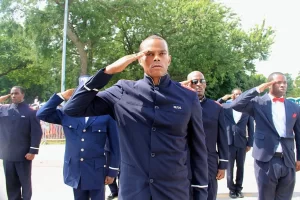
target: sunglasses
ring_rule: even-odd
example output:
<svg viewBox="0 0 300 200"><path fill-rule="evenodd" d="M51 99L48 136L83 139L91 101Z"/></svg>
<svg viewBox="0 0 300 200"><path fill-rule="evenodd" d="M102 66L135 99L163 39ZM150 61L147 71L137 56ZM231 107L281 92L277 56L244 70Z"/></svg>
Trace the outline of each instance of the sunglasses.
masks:
<svg viewBox="0 0 300 200"><path fill-rule="evenodd" d="M200 80L196 79L192 79L191 82L191 83L196 85L197 83L198 85L198 82L202 83L206 83L206 80L204 79L198 79Z"/></svg>

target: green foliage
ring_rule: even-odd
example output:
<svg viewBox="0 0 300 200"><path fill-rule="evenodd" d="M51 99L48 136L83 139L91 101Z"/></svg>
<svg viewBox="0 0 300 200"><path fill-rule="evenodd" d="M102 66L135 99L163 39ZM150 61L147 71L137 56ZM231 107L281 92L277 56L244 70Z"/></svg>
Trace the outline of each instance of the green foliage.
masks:
<svg viewBox="0 0 300 200"><path fill-rule="evenodd" d="M79 0L70 0L69 4L68 33L66 67L66 88L76 87L79 75L88 74L94 74L97 70L106 66L124 55L138 52L140 42L149 35L158 34L165 38L168 42L172 61L169 72L174 80L181 81L186 79L186 75L192 71L197 70L203 72L208 82L207 95L212 98L217 98L237 87L247 89L254 86L263 81L263 77L255 74L254 61L267 59L273 39L274 32L270 27L266 27L264 21L247 32L241 29L239 18L230 9L209 0L192 1L186 0L167 0L161 1L147 0L91 0L87 1ZM0 24L4 29L0 29L0 48L6 48L0 54L0 74L5 69L13 69L20 65L25 67L10 72L5 76L10 82L25 86L28 90L30 99L37 95L42 99L47 100L53 92L58 92L60 87L62 53L64 4L64 0L47 1L47 5L42 9L38 8L39 0L30 0L25 2L21 0L2 0L0 8L5 18ZM122 78L134 80L140 79L143 75L143 69L135 62L123 72L114 76L110 85ZM25 17L22 26L13 21L15 9Z"/></svg>

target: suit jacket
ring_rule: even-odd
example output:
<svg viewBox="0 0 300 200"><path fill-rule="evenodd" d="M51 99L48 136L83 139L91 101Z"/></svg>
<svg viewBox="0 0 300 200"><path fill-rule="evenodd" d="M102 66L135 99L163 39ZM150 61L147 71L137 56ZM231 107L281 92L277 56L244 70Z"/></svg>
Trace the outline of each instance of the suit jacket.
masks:
<svg viewBox="0 0 300 200"><path fill-rule="evenodd" d="M207 159L207 152L205 142L205 134L203 128L201 106L195 92L183 88L179 83L172 81L168 75L161 77L159 85L154 85L152 80L149 76L145 75L144 79L133 81L121 80L116 84L104 91L97 93L97 88L101 88L108 83L111 76L100 70L96 75L90 78L85 85L79 88L65 106L64 110L68 115L77 116L84 116L109 114L115 118L118 124L120 136L121 167L119 199L138 200L151 199L171 199L176 200L189 199L190 187L190 182L188 178L188 174L187 151L189 146L191 151L192 182L192 186L196 188L195 197L199 195L198 191L207 189L208 182Z"/></svg>
<svg viewBox="0 0 300 200"><path fill-rule="evenodd" d="M28 104L23 102L19 104L8 104L0 105L0 159L11 161L26 161L25 155L28 153L38 154L39 147L42 136L42 132L39 120L36 117L36 111L30 108Z"/></svg>
<svg viewBox="0 0 300 200"><path fill-rule="evenodd" d="M227 169L228 159L228 146L227 137L225 129L224 111L222 107L214 101L210 99L206 98L200 103L203 109L202 115L203 117L203 123L204 129L206 136L206 144L208 152L208 157L209 155L208 161L216 162L214 160L216 157L218 160L218 167L213 169L209 168L215 178L218 169ZM219 156L215 156L216 153ZM213 164L208 166L214 166ZM217 149L216 147L217 144Z"/></svg>
<svg viewBox="0 0 300 200"><path fill-rule="evenodd" d="M252 147L253 145L254 125L254 119L246 113L242 113L240 120L236 123L233 116L233 110L230 106L230 103L225 103L224 104L222 99L219 99L218 102L223 103L222 106L223 106L224 110L225 119L226 125L226 129L228 141L228 145L232 145L239 148L246 148L246 146L248 146ZM247 131L248 133L248 138L247 135Z"/></svg>
<svg viewBox="0 0 300 200"><path fill-rule="evenodd" d="M37 117L43 121L62 125L66 139L63 175L65 184L77 189L80 179L81 181L81 190L90 190L103 189L104 185L105 176L116 177L118 172L119 164L119 148L118 135L115 121L108 115L94 117L90 117L86 123L84 117L79 118L71 117L65 114L61 109L57 109L57 106L64 101L57 95L55 94L37 112ZM107 137L109 142L111 151L111 160L108 172L106 172L106 160L104 148Z"/></svg>
<svg viewBox="0 0 300 200"><path fill-rule="evenodd" d="M274 125L272 117L272 103L268 93L263 96L256 96L259 94L256 90L256 87L241 94L236 100L232 102L231 107L236 110L242 112L246 112L250 115L254 117L256 123L256 127L254 136L253 153L253 157L257 160L264 162L270 161L274 154L280 142L282 146L284 155L284 161L286 166L291 168L295 168L295 161L294 144L296 141L297 153L297 160L300 161L300 108L294 103L285 99L284 103L286 115L286 137L280 137Z"/></svg>

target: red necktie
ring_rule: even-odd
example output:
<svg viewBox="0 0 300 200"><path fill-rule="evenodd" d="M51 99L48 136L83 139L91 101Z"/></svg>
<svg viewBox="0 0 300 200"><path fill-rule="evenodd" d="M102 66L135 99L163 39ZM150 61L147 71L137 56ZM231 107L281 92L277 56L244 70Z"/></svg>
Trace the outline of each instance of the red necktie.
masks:
<svg viewBox="0 0 300 200"><path fill-rule="evenodd" d="M282 102L283 103L284 102L284 98L280 97L282 98L278 98L274 97L273 100L273 102Z"/></svg>

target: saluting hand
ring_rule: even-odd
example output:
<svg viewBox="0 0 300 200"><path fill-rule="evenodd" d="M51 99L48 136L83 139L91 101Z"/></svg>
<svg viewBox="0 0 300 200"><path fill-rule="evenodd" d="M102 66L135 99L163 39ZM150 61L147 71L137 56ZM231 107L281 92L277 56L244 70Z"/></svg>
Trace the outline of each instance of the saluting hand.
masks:
<svg viewBox="0 0 300 200"><path fill-rule="evenodd" d="M246 152L250 151L251 150L251 146L247 146L246 148Z"/></svg>
<svg viewBox="0 0 300 200"><path fill-rule="evenodd" d="M265 89L270 88L268 87L276 83L276 81L274 80L266 83L264 83L262 84L257 87L260 92L260 93L264 91Z"/></svg>
<svg viewBox="0 0 300 200"><path fill-rule="evenodd" d="M181 86L186 88L192 91L196 91L191 87L191 80L187 80L180 82Z"/></svg>
<svg viewBox="0 0 300 200"><path fill-rule="evenodd" d="M231 98L232 98L233 94L228 94L224 95L221 99L224 101L226 101Z"/></svg>
<svg viewBox="0 0 300 200"><path fill-rule="evenodd" d="M75 89L73 88L71 89L69 89L61 93L62 96L66 101L69 100L72 95L73 94Z"/></svg>
<svg viewBox="0 0 300 200"><path fill-rule="evenodd" d="M0 103L2 103L3 102L11 96L11 94L6 94L8 95L1 96L0 99Z"/></svg>
<svg viewBox="0 0 300 200"><path fill-rule="evenodd" d="M127 55L119 59L113 63L106 67L106 68L104 72L107 74L115 74L123 71L128 65L137 60L146 54L147 51L148 53L148 50L144 50L146 51L142 51L135 54Z"/></svg>
<svg viewBox="0 0 300 200"><path fill-rule="evenodd" d="M108 185L113 183L114 179L113 177L106 176L105 181L105 185Z"/></svg>
<svg viewBox="0 0 300 200"><path fill-rule="evenodd" d="M25 156L26 159L29 160L33 160L35 158L35 154L27 153Z"/></svg>

